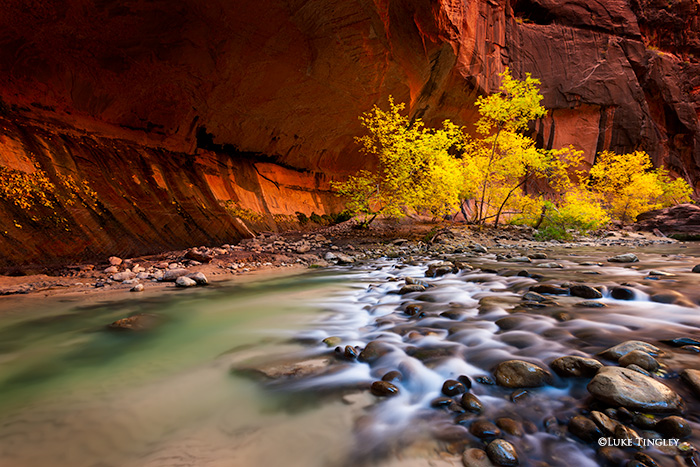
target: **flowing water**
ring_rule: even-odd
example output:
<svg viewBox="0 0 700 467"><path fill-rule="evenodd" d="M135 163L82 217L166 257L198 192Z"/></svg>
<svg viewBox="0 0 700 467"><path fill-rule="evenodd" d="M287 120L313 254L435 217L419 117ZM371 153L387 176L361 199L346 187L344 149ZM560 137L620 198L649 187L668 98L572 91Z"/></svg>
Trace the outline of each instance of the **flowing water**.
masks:
<svg viewBox="0 0 700 467"><path fill-rule="evenodd" d="M525 427L521 436L502 435L516 446L522 465L598 465L594 447L565 434L566 421L588 407L587 380L555 377L553 384L514 398L513 390L480 383L500 361L520 358L547 368L552 359L566 355L589 356L631 338L651 342L665 349L660 377L686 400L685 416L696 430L700 412L695 396L676 377L683 368L700 368L697 353L661 345L659 339L700 336L699 275L688 272L700 254L698 247L669 246L635 250L642 261L632 264L603 263L616 250L591 248L563 249L531 264L497 262L494 255L462 258L476 269L426 279L426 260L381 259L356 267L314 272L244 285L220 285L202 290L172 290L152 297L139 295L114 302L91 304L48 298L0 316L0 466L243 466L450 465L461 465L459 457L437 454L482 445L448 410L430 408L446 379L467 375L485 410L473 419L511 418ZM579 297L558 297L545 308L522 308L521 298L531 285L543 282L559 283L576 280L603 289L605 308L581 308ZM384 349L370 364L341 359L321 340L330 337L361 350L374 340ZM162 318L153 330L137 333L107 331L105 324L136 313L152 313ZM402 372L398 396L379 399L368 392L369 384L393 369ZM429 285L426 291L400 295L396 293L410 276ZM656 293L670 291L682 292L684 300L670 305L649 300ZM611 298L610 287L626 283L634 290L634 301ZM677 465L671 453L650 450L661 465ZM516 275L522 269L544 276L537 279ZM675 276L648 276L649 271L661 269ZM564 269L541 267L553 261L560 263ZM420 313L410 316L408 305L418 305ZM700 440L695 433L688 441L696 445Z"/></svg>

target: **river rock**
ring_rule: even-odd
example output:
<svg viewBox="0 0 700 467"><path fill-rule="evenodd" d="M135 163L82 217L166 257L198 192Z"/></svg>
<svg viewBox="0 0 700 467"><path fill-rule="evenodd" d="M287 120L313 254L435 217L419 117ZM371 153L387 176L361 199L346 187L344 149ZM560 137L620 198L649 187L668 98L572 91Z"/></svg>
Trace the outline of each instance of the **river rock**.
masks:
<svg viewBox="0 0 700 467"><path fill-rule="evenodd" d="M111 266L118 266L122 264L123 260L121 258L114 256L110 256L112 257L109 257L108 261Z"/></svg>
<svg viewBox="0 0 700 467"><path fill-rule="evenodd" d="M188 287L192 287L197 285L196 281L188 277L184 276L181 276L176 279L175 284L178 287L186 288Z"/></svg>
<svg viewBox="0 0 700 467"><path fill-rule="evenodd" d="M570 433L586 442L594 442L602 436L602 433L596 424L592 420L581 415L576 415L568 422L568 429Z"/></svg>
<svg viewBox="0 0 700 467"><path fill-rule="evenodd" d="M603 433L609 435L613 434L618 423L603 413L598 411L591 411L591 418Z"/></svg>
<svg viewBox="0 0 700 467"><path fill-rule="evenodd" d="M140 313L135 315L115 321L108 326L109 330L124 331L144 331L149 330L156 326L161 320L160 316L152 314Z"/></svg>
<svg viewBox="0 0 700 467"><path fill-rule="evenodd" d="M650 355L655 356L660 354L660 349L652 344L642 341L630 340L614 346L599 353L600 356L609 360L617 361L625 355L635 350L638 350L649 354Z"/></svg>
<svg viewBox="0 0 700 467"><path fill-rule="evenodd" d="M551 374L538 366L522 360L511 360L499 363L494 371L494 376L498 385L510 388L516 388L539 387L551 382Z"/></svg>
<svg viewBox="0 0 700 467"><path fill-rule="evenodd" d="M358 359L363 362L369 363L373 363L380 358L393 350L394 349L390 345L380 341L370 341L360 353Z"/></svg>
<svg viewBox="0 0 700 467"><path fill-rule="evenodd" d="M649 377L652 377L652 374L643 368L636 364L630 364L624 367L626 367L626 368L637 372Z"/></svg>
<svg viewBox="0 0 700 467"><path fill-rule="evenodd" d="M202 263L208 263L214 258L208 251L200 249L194 249L194 248L187 251L185 255L185 258L196 261Z"/></svg>
<svg viewBox="0 0 700 467"><path fill-rule="evenodd" d="M376 396L384 397L388 397L398 395L399 391L398 387L391 383L386 381L376 381L372 383L370 390Z"/></svg>
<svg viewBox="0 0 700 467"><path fill-rule="evenodd" d="M130 291L133 292L143 292L144 290L144 285L142 284L137 284L131 288Z"/></svg>
<svg viewBox="0 0 700 467"><path fill-rule="evenodd" d="M528 255L528 256L530 259L539 260L547 259L548 257L546 253L538 252L540 253L533 253Z"/></svg>
<svg viewBox="0 0 700 467"><path fill-rule="evenodd" d="M336 261L338 265L350 265L352 264L357 260L352 256L341 253L336 253Z"/></svg>
<svg viewBox="0 0 700 467"><path fill-rule="evenodd" d="M426 277L438 277L450 273L455 273L459 271L452 262L439 262L437 263L429 264L427 270L425 274Z"/></svg>
<svg viewBox="0 0 700 467"><path fill-rule="evenodd" d="M624 254L617 255L615 256L607 259L608 262L621 263L628 263L639 262L638 257L634 254L630 253L626 253Z"/></svg>
<svg viewBox="0 0 700 467"><path fill-rule="evenodd" d="M448 396L455 396L466 392L466 388L464 386L461 382L454 380L450 379L445 381L442 387L442 393Z"/></svg>
<svg viewBox="0 0 700 467"><path fill-rule="evenodd" d="M692 433L692 428L688 421L678 416L669 416L657 422L654 428L657 431L668 438L677 438L681 439L689 437Z"/></svg>
<svg viewBox="0 0 700 467"><path fill-rule="evenodd" d="M700 273L700 264L697 264L699 265L695 265L692 269L692 272L695 273Z"/></svg>
<svg viewBox="0 0 700 467"><path fill-rule="evenodd" d="M179 268L175 267L177 268L169 269L165 270L161 280L165 282L172 282L176 281L179 277L188 275L188 270L183 268Z"/></svg>
<svg viewBox="0 0 700 467"><path fill-rule="evenodd" d="M554 360L550 365L557 374L563 377L591 377L595 375L599 369L603 367L602 363L594 359L576 356L564 356Z"/></svg>
<svg viewBox="0 0 700 467"><path fill-rule="evenodd" d="M611 405L624 407L631 410L657 412L672 411L678 410L681 405L681 398L672 390L662 383L629 369L617 367L603 367L587 386L588 391L597 399Z"/></svg>
<svg viewBox="0 0 700 467"><path fill-rule="evenodd" d="M531 286L529 290L541 294L564 295L569 295L569 289L567 288L557 286L549 284L538 284L540 285Z"/></svg>
<svg viewBox="0 0 700 467"><path fill-rule="evenodd" d="M655 358L648 354L648 353L641 350L633 350L620 358L618 362L622 366L636 365L650 372L656 371L659 367L659 365Z"/></svg>
<svg viewBox="0 0 700 467"><path fill-rule="evenodd" d="M105 268L103 272L107 274L115 274L119 272L119 268L116 266L110 266L106 268Z"/></svg>
<svg viewBox="0 0 700 467"><path fill-rule="evenodd" d="M522 437L524 434L524 429L522 423L507 417L501 417L496 420L496 425L504 432L513 436Z"/></svg>
<svg viewBox="0 0 700 467"><path fill-rule="evenodd" d="M517 453L514 446L510 442L500 439L498 439L491 442L486 448L486 452L490 460L495 464L499 466L517 466L519 463Z"/></svg>
<svg viewBox="0 0 700 467"><path fill-rule="evenodd" d="M471 246L472 251L473 251L476 253L482 253L484 254L488 252L487 248L486 247L478 243Z"/></svg>
<svg viewBox="0 0 700 467"><path fill-rule="evenodd" d="M342 342L342 338L337 336L331 336L326 338L321 341L329 347L333 348L337 346Z"/></svg>
<svg viewBox="0 0 700 467"><path fill-rule="evenodd" d="M602 298L602 293L598 290L592 287L585 285L573 285L569 290L571 295L574 296L587 299L593 299Z"/></svg>
<svg viewBox="0 0 700 467"><path fill-rule="evenodd" d="M611 289L611 297L618 300L634 300L635 296L634 290L629 288L625 287L616 286Z"/></svg>
<svg viewBox="0 0 700 467"><path fill-rule="evenodd" d="M547 300L547 298L537 292L529 291L523 295L523 299L529 301L539 302L543 302Z"/></svg>
<svg viewBox="0 0 700 467"><path fill-rule="evenodd" d="M494 424L487 420L480 419L475 421L471 424L469 428L469 432L473 435L481 439L491 439L500 436L501 430Z"/></svg>
<svg viewBox="0 0 700 467"><path fill-rule="evenodd" d="M591 308L603 308L607 307L607 304L603 303L604 302L587 300L577 303L576 306Z"/></svg>
<svg viewBox="0 0 700 467"><path fill-rule="evenodd" d="M461 405L467 412L474 413L480 413L484 407L478 397L471 393L464 393L460 401Z"/></svg>
<svg viewBox="0 0 700 467"><path fill-rule="evenodd" d="M196 285L207 285L208 283L207 277L201 272L196 272L194 273L189 274L185 277L187 277L193 280L198 284Z"/></svg>
<svg viewBox="0 0 700 467"><path fill-rule="evenodd" d="M476 448L472 448L464 451L462 456L462 460L464 467L494 467L494 465L488 457L487 453L480 449Z"/></svg>
<svg viewBox="0 0 700 467"><path fill-rule="evenodd" d="M698 398L700 398L700 370L690 369L685 369L681 374L681 378L693 391Z"/></svg>
<svg viewBox="0 0 700 467"><path fill-rule="evenodd" d="M406 284L408 285L404 285L400 290L399 288L398 294L402 295L415 292L422 292L426 290L425 286L420 284Z"/></svg>
<svg viewBox="0 0 700 467"><path fill-rule="evenodd" d="M343 353L343 357L344 359L352 361L357 359L358 357L358 353L356 349L352 346L347 344L344 348Z"/></svg>
<svg viewBox="0 0 700 467"><path fill-rule="evenodd" d="M125 272L121 272L111 275L111 279L118 282L121 282L133 279L137 276L137 275L130 271L123 271Z"/></svg>
<svg viewBox="0 0 700 467"><path fill-rule="evenodd" d="M431 407L436 408L442 408L450 406L454 401L450 397L446 397L442 396L434 399L430 402Z"/></svg>

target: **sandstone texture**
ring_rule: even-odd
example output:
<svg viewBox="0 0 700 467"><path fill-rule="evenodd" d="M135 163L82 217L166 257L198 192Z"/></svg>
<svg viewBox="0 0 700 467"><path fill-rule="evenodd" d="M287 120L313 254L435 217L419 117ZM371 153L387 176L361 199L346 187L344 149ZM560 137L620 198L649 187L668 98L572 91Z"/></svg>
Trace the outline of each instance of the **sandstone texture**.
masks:
<svg viewBox="0 0 700 467"><path fill-rule="evenodd" d="M34 224L30 218L47 218L46 212L24 214L4 198L0 206L2 267L93 257L111 252L127 256L193 244L235 241L256 231L285 227L285 215L338 212L340 206L329 190L329 181L374 164L360 153L353 139L363 133L357 116L393 95L412 115L435 125L447 117L471 130L478 115L473 105L477 96L497 90L499 73L509 66L517 78L529 73L541 80L548 116L532 125L533 135L544 148L574 145L591 165L597 151L645 149L657 165L664 164L697 187L700 174L700 5L694 0L672 2L609 0L599 2L539 0L448 1L328 0L243 2L182 0L67 1L7 0L0 21L0 166L31 174L37 165L53 179L70 176L79 183L88 182L94 196L84 193L71 205L61 193L56 226ZM245 218L248 211L262 214L262 218Z"/></svg>

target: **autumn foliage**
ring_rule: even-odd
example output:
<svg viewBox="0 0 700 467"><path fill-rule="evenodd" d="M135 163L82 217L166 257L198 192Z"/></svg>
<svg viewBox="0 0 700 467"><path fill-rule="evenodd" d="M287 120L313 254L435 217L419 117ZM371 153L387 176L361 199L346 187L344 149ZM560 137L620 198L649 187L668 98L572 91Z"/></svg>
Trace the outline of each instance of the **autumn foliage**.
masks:
<svg viewBox="0 0 700 467"><path fill-rule="evenodd" d="M492 221L496 225L507 217L509 222L531 224L542 231L545 237L564 237L571 228L583 232L603 226L611 220L634 221L638 213L690 200L691 188L684 179L672 179L665 168L653 168L648 155L641 151L620 155L606 151L597 155L595 165L588 171L583 169L583 153L570 147L548 150L538 148L533 140L524 133L531 121L546 115L538 87L541 82L527 74L524 80L514 79L506 68L498 93L481 97L475 102L481 116L476 125L476 138L446 119L440 129L427 128L419 118L412 121L403 112L406 106L389 99L389 109L385 111L376 106L359 118L369 133L357 139L364 153L377 157L377 171L360 171L345 182L333 184L339 195L346 197L348 211L362 216L361 224L367 225L378 215L400 217L412 212L429 212L437 216L462 212L469 222L481 224Z"/></svg>

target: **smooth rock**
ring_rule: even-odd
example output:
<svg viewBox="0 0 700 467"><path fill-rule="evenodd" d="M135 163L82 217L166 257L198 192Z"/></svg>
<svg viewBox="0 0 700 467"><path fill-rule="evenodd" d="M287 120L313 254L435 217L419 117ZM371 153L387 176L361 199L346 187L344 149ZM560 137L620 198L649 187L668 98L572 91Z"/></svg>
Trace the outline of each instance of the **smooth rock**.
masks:
<svg viewBox="0 0 700 467"><path fill-rule="evenodd" d="M591 308L604 308L608 306L604 303L599 301L589 301L588 300L577 303L576 306Z"/></svg>
<svg viewBox="0 0 700 467"><path fill-rule="evenodd" d="M370 390L376 396L384 397L388 397L398 395L399 391L398 387L391 383L386 381L376 381L372 383Z"/></svg>
<svg viewBox="0 0 700 467"><path fill-rule="evenodd" d="M119 272L119 270L117 266L110 266L106 268L105 268L103 272L107 274L115 274Z"/></svg>
<svg viewBox="0 0 700 467"><path fill-rule="evenodd" d="M597 411L591 411L591 418L603 433L610 435L614 433L615 429L619 422L613 420L605 414L601 412Z"/></svg>
<svg viewBox="0 0 700 467"><path fill-rule="evenodd" d="M500 436L501 430L494 424L487 420L480 419L482 420L477 420L472 423L469 428L469 432L473 435L481 439L491 439Z"/></svg>
<svg viewBox="0 0 700 467"><path fill-rule="evenodd" d="M442 387L442 393L448 396L455 396L466 392L466 389L462 383L455 380L450 380L445 381Z"/></svg>
<svg viewBox="0 0 700 467"><path fill-rule="evenodd" d="M402 373L396 370L393 370L388 372L381 377L382 381L393 382L391 383L402 381L403 377Z"/></svg>
<svg viewBox="0 0 700 467"><path fill-rule="evenodd" d="M633 350L620 358L618 362L621 366L637 365L642 368L650 372L656 371L659 367L659 365L655 358L650 355L646 352L639 350Z"/></svg>
<svg viewBox="0 0 700 467"><path fill-rule="evenodd" d="M133 292L143 292L144 290L144 285L142 284L137 284L131 288L130 291Z"/></svg>
<svg viewBox="0 0 700 467"><path fill-rule="evenodd" d="M384 355L392 351L394 349L390 345L380 341L370 341L360 353L358 359L363 362L369 363L373 363Z"/></svg>
<svg viewBox="0 0 700 467"><path fill-rule="evenodd" d="M471 247L472 251L473 251L477 253L487 253L488 251L486 247L480 244L475 244Z"/></svg>
<svg viewBox="0 0 700 467"><path fill-rule="evenodd" d="M607 259L608 262L621 263L628 263L639 262L638 258L635 254L629 253L625 253L627 254L621 254Z"/></svg>
<svg viewBox="0 0 700 467"><path fill-rule="evenodd" d="M494 467L494 465L489 458L486 452L480 449L476 448L472 448L464 451L462 456L462 460L464 467Z"/></svg>
<svg viewBox="0 0 700 467"><path fill-rule="evenodd" d="M136 277L136 276L137 275L130 271L123 271L125 272L120 272L112 275L111 278L113 280L119 282L130 280Z"/></svg>
<svg viewBox="0 0 700 467"><path fill-rule="evenodd" d="M400 290L399 288L398 294L402 295L415 292L422 292L426 290L425 286L424 286L420 284L406 284L408 285L404 285Z"/></svg>
<svg viewBox="0 0 700 467"><path fill-rule="evenodd" d="M700 264L698 264L693 267L691 272L694 273L700 273Z"/></svg>
<svg viewBox="0 0 700 467"><path fill-rule="evenodd" d="M587 386L588 391L597 399L614 406L621 406L631 410L657 412L665 412L678 410L681 405L681 398L671 389L662 383L629 369L617 367L603 367Z"/></svg>
<svg viewBox="0 0 700 467"><path fill-rule="evenodd" d="M611 289L611 297L618 300L634 300L635 294L633 290L629 288L625 287L616 286Z"/></svg>
<svg viewBox="0 0 700 467"><path fill-rule="evenodd" d="M478 397L471 393L465 393L461 398L460 402L462 406L467 412L476 413L480 413L484 407Z"/></svg>
<svg viewBox="0 0 700 467"><path fill-rule="evenodd" d="M568 429L570 433L586 442L593 442L599 439L602 435L602 433L596 424L592 420L581 415L577 415L570 420L568 424Z"/></svg>
<svg viewBox="0 0 700 467"><path fill-rule="evenodd" d="M499 363L494 371L494 376L498 385L510 388L516 388L539 387L551 382L551 374L545 370L535 365L525 361L519 360L510 360Z"/></svg>
<svg viewBox="0 0 700 467"><path fill-rule="evenodd" d="M517 453L514 446L510 442L500 439L498 439L491 442L486 448L486 452L490 460L495 464L499 466L517 466L519 463Z"/></svg>
<svg viewBox="0 0 700 467"><path fill-rule="evenodd" d="M161 280L167 282L172 282L176 281L179 277L188 275L189 270L182 268L175 267L177 268L168 269L164 271L163 275Z"/></svg>
<svg viewBox="0 0 700 467"><path fill-rule="evenodd" d="M636 364L630 364L626 366L626 368L637 372L649 377L652 377L652 374L643 368Z"/></svg>
<svg viewBox="0 0 700 467"><path fill-rule="evenodd" d="M521 437L524 435L524 431L522 423L507 417L501 417L496 420L496 425L504 432L513 436Z"/></svg>
<svg viewBox="0 0 700 467"><path fill-rule="evenodd" d="M659 355L661 350L657 347L647 342L632 340L618 344L601 352L598 355L609 360L617 361L622 357L632 351L639 350L647 353L653 356Z"/></svg>
<svg viewBox="0 0 700 467"><path fill-rule="evenodd" d="M539 294L566 295L570 294L569 293L569 289L567 288L557 286L549 284L541 284L530 287L530 290Z"/></svg>
<svg viewBox="0 0 700 467"><path fill-rule="evenodd" d="M337 336L332 336L325 338L322 342L328 346L332 348L338 346L342 342L342 338L341 338Z"/></svg>
<svg viewBox="0 0 700 467"><path fill-rule="evenodd" d="M693 391L698 398L700 398L700 370L690 369L685 369L681 374L681 378Z"/></svg>
<svg viewBox="0 0 700 467"><path fill-rule="evenodd" d="M694 338L686 337L678 337L680 338L668 339L664 339L659 341L672 346L678 347L689 346L687 345L696 346L700 346L700 341Z"/></svg>
<svg viewBox="0 0 700 467"><path fill-rule="evenodd" d="M208 281L205 275L201 272L194 272L196 273L191 273L186 276L187 277L193 280L198 284L196 285L207 285Z"/></svg>
<svg viewBox="0 0 700 467"><path fill-rule="evenodd" d="M183 287L183 288L196 286L197 282L190 278L185 276L181 276L176 279L175 284L178 287Z"/></svg>
<svg viewBox="0 0 700 467"><path fill-rule="evenodd" d="M585 285L574 285L569 289L572 296L588 299L595 299L602 298L602 293L598 290L592 287Z"/></svg>
<svg viewBox="0 0 700 467"><path fill-rule="evenodd" d="M524 301L525 300L537 302L544 302L548 298L536 292L531 291L527 291L523 296Z"/></svg>
<svg viewBox="0 0 700 467"><path fill-rule="evenodd" d="M108 261L111 266L118 266L122 264L123 260L121 258L114 256L110 256L112 257L109 257Z"/></svg>
<svg viewBox="0 0 700 467"><path fill-rule="evenodd" d="M563 377L593 377L599 369L603 367L602 363L594 359L576 356L564 356L554 360L550 365L557 374Z"/></svg>
<svg viewBox="0 0 700 467"><path fill-rule="evenodd" d="M681 439L689 437L692 433L692 428L689 422L683 418L678 416L669 416L657 422L654 429L668 438L677 438Z"/></svg>

